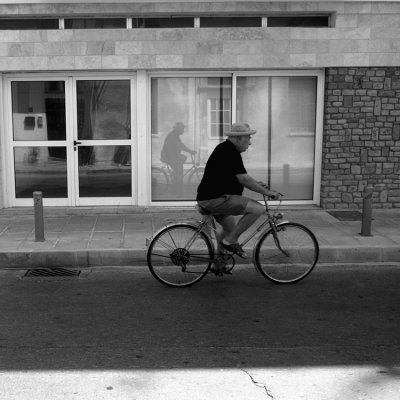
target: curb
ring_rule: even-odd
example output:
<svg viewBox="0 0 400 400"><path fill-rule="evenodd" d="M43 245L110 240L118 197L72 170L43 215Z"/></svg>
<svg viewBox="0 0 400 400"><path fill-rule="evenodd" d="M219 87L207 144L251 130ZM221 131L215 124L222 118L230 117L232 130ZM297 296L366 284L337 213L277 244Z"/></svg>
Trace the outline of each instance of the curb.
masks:
<svg viewBox="0 0 400 400"><path fill-rule="evenodd" d="M146 250L116 249L101 249L99 250L74 250L68 251L64 250L56 251L12 251L0 253L0 269L20 269L43 268L59 267L72 268L85 268L103 266L130 266L139 265L137 266L147 265L146 258Z"/></svg>
<svg viewBox="0 0 400 400"><path fill-rule="evenodd" d="M0 252L0 269L20 269L43 268L59 267L72 268L85 268L105 266L142 266L147 265L146 257L147 249L93 249L89 250L69 250L31 251L8 251ZM358 264L358 265L375 263L376 264L400 263L400 246L367 246L349 247L321 246L318 263L327 265L332 264ZM252 259L250 256L246 263L252 264Z"/></svg>

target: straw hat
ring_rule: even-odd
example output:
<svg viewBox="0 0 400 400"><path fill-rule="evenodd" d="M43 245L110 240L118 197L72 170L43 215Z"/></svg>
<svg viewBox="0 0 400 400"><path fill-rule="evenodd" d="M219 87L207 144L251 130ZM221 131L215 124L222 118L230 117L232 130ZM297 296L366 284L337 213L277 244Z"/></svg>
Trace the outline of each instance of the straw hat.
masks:
<svg viewBox="0 0 400 400"><path fill-rule="evenodd" d="M228 137L241 136L251 135L256 133L256 130L252 130L249 125L248 123L244 123L239 122L232 124L231 129L228 131L223 133Z"/></svg>

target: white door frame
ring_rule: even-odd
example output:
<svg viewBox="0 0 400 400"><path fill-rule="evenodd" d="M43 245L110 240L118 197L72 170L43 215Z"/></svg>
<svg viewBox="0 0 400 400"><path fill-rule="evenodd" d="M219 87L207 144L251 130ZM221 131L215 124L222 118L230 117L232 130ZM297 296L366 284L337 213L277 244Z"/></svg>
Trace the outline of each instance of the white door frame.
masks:
<svg viewBox="0 0 400 400"><path fill-rule="evenodd" d="M107 205L117 206L122 205L136 205L136 174L137 169L133 160L136 160L135 131L134 111L135 99L135 85L132 75L119 75L113 74L111 79L110 75L101 74L97 75L72 76L72 92L73 90L72 100L74 104L72 108L73 112L73 136L70 143L72 166L71 174L72 180L72 191L76 206ZM132 135L130 139L120 140L116 141L110 140L84 140L78 139L78 134L77 101L76 82L87 80L85 81L99 80L129 80L130 84L131 101L130 104L131 119L130 123ZM126 145L131 146L131 156L132 160L131 167L131 183L132 197L79 197L78 149L75 150L74 141L79 141L82 146L103 146Z"/></svg>
<svg viewBox="0 0 400 400"><path fill-rule="evenodd" d="M137 205L137 162L136 129L135 118L136 94L135 73L128 74L104 73L95 75L88 73L80 74L58 73L34 73L30 74L5 74L1 82L3 89L3 102L4 106L1 111L3 115L2 126L3 133L1 142L3 149L2 158L4 185L4 207L23 206L32 206L32 198L19 199L15 198L15 185L14 148L27 146L46 147L66 147L67 157L67 198L43 198L43 205L48 206L111 205ZM129 80L131 95L131 138L127 140L119 140L118 145L131 145L131 181L132 197L79 198L77 189L78 181L78 174L77 153L74 149L73 142L77 137L76 80L107 80ZM59 141L13 141L12 101L11 82L15 81L65 81L66 139ZM107 141L96 141L96 144L112 145L108 139Z"/></svg>

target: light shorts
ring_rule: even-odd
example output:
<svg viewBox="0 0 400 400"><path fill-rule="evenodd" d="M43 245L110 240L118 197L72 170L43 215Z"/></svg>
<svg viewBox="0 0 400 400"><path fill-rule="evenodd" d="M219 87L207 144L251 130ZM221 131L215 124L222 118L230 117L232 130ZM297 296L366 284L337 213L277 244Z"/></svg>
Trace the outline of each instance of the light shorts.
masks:
<svg viewBox="0 0 400 400"><path fill-rule="evenodd" d="M198 205L214 216L216 220L223 219L223 216L232 215L240 215L244 214L244 212L250 199L246 197L238 195L231 195L227 194L217 198L208 200L198 201Z"/></svg>

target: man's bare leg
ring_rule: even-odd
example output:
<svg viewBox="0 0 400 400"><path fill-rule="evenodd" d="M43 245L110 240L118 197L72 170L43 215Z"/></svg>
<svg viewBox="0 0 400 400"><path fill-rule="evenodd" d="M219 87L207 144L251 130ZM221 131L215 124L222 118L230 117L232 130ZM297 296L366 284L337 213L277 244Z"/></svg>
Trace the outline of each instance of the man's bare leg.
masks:
<svg viewBox="0 0 400 400"><path fill-rule="evenodd" d="M223 237L225 243L229 244L238 243L240 235L253 225L258 218L265 212L264 207L256 201L250 199L247 205L242 218L238 222L234 228Z"/></svg>
<svg viewBox="0 0 400 400"><path fill-rule="evenodd" d="M218 248L217 247L218 252L222 252L223 250L220 246L219 244L234 230L236 226L236 222L234 216L226 216L220 221L219 222L223 230L216 235L217 236Z"/></svg>

